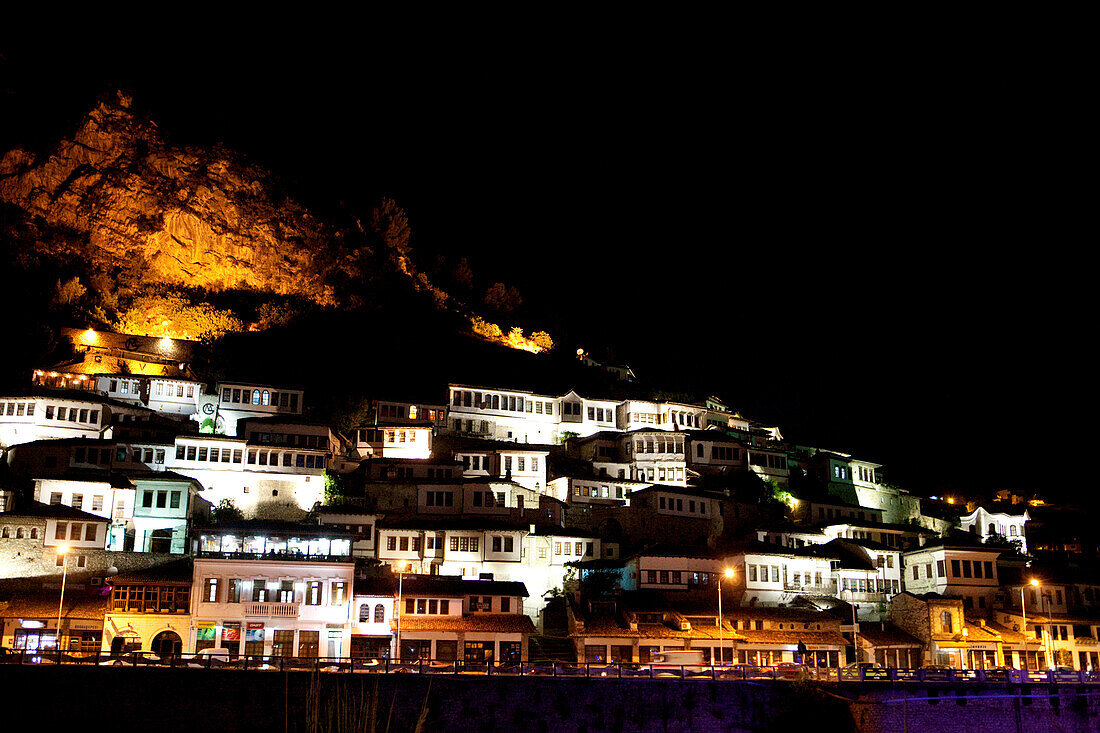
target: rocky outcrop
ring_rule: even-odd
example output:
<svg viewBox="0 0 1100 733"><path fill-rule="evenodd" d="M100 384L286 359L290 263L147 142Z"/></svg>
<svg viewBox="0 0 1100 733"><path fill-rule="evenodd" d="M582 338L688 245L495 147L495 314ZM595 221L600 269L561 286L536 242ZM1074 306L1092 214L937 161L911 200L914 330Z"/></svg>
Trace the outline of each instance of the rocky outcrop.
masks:
<svg viewBox="0 0 1100 733"><path fill-rule="evenodd" d="M217 291L240 289L305 297L325 306L336 302L326 274L343 265L331 245L338 235L294 201L277 196L268 172L225 150L170 146L163 140L155 123L134 113L130 99L120 93L100 103L89 113L72 139L64 139L45 157L17 148L7 152L0 161L0 200L14 205L53 226L78 234L89 266L111 273L128 273L144 283L177 284Z"/></svg>

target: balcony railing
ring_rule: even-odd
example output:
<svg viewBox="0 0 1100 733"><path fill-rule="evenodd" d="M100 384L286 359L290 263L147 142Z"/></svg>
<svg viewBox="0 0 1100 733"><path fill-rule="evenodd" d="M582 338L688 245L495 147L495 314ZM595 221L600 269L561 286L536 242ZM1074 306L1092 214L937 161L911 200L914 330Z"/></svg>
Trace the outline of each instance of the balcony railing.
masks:
<svg viewBox="0 0 1100 733"><path fill-rule="evenodd" d="M207 550L199 550L195 556L199 558L206 559L251 560L278 561L327 562L352 562L353 558L349 555L313 554L307 554L292 552L272 552L264 553L242 552L223 552Z"/></svg>
<svg viewBox="0 0 1100 733"><path fill-rule="evenodd" d="M298 618L301 604L297 603L259 602L248 602L244 604L244 616L251 617L294 618Z"/></svg>

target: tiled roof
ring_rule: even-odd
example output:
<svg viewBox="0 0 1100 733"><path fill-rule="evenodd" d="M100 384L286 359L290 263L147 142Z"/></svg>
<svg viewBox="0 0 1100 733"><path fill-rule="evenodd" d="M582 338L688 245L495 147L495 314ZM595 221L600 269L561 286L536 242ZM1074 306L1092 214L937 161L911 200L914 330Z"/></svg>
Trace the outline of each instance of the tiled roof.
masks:
<svg viewBox="0 0 1100 733"><path fill-rule="evenodd" d="M474 632L517 633L533 634L536 630L530 618L524 614L475 614L460 616L422 615L409 615L401 614L401 632L412 631ZM396 630L396 622L390 625Z"/></svg>
<svg viewBox="0 0 1100 733"><path fill-rule="evenodd" d="M873 646L923 646L921 641L895 626L888 624L881 626L870 624L862 624L858 634L859 638L866 641Z"/></svg>
<svg viewBox="0 0 1100 733"><path fill-rule="evenodd" d="M998 635L1003 642L1011 644L1022 644L1025 638L1023 634L999 623L987 621L986 626L992 631ZM1028 643L1039 643L1032 639Z"/></svg>
<svg viewBox="0 0 1100 733"><path fill-rule="evenodd" d="M609 615L603 615L586 618L583 632L577 631L573 636L582 637L602 637L692 639L717 639L738 640L743 639L740 631L735 631L726 624L720 634L718 626L697 626L693 624L690 630L680 630L661 623L637 623L637 630L633 630Z"/></svg>
<svg viewBox="0 0 1100 733"><path fill-rule="evenodd" d="M726 553L703 546L690 545L658 544L630 555L627 559L631 559L639 557L676 557L710 559L718 559Z"/></svg>
<svg viewBox="0 0 1100 733"><path fill-rule="evenodd" d="M795 645L800 642L809 645L830 645L845 646L848 642L840 633L831 631L785 630L743 630L739 629L737 633L744 638L743 644L780 644Z"/></svg>
<svg viewBox="0 0 1100 733"><path fill-rule="evenodd" d="M56 592L38 593L27 593L14 596L7 601L7 606L0 602L0 616L11 618L57 618L60 590ZM109 596L88 596L69 592L64 599L63 617L69 619L89 619L102 621L108 608Z"/></svg>
<svg viewBox="0 0 1100 733"><path fill-rule="evenodd" d="M110 583L114 585L126 583L182 583L191 584L193 577L193 558L182 558L144 569L125 573L110 578Z"/></svg>
<svg viewBox="0 0 1100 733"><path fill-rule="evenodd" d="M35 501L22 502L16 509L4 513L4 517L28 517L82 521L87 522L107 523L110 521L103 517L85 512L63 504L46 504Z"/></svg>

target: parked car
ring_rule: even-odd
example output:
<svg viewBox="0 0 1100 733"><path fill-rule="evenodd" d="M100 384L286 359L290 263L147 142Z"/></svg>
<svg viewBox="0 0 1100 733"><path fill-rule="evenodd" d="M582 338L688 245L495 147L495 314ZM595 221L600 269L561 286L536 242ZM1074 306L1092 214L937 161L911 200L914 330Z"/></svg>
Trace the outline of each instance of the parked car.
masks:
<svg viewBox="0 0 1100 733"><path fill-rule="evenodd" d="M639 668L652 670L654 676L674 676L678 677L687 672L700 672L704 670L704 651L700 649L686 649L682 650L667 650L653 654L650 665Z"/></svg>
<svg viewBox="0 0 1100 733"><path fill-rule="evenodd" d="M805 665L793 662L782 662L776 665L775 672L777 679L798 679L803 678L809 675L809 668Z"/></svg>
<svg viewBox="0 0 1100 733"><path fill-rule="evenodd" d="M884 669L881 665L875 662L854 662L847 665L840 670L840 679L847 680L856 680L860 679L860 671L864 670L864 677L868 676L868 672L874 670L880 670Z"/></svg>

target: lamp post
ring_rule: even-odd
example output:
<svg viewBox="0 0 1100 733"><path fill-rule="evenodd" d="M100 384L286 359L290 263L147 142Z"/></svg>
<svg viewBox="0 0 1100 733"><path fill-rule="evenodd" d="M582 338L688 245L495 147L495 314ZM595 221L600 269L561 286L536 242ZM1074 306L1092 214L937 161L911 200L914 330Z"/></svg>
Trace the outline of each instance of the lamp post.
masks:
<svg viewBox="0 0 1100 733"><path fill-rule="evenodd" d="M723 647L724 649L724 642L722 604L722 597L721 590L722 576L718 577L718 614L717 623L719 631L719 645L718 650L719 662L724 658ZM725 568L723 576L732 580L734 576L734 568Z"/></svg>
<svg viewBox="0 0 1100 733"><path fill-rule="evenodd" d="M1043 639L1043 648L1047 655L1048 669L1054 669L1052 634L1052 617L1048 615L1049 627L1046 634L1047 638ZM1039 589L1040 607L1040 612L1046 608L1046 599L1041 586L1038 580L1033 578L1029 583Z"/></svg>
<svg viewBox="0 0 1100 733"><path fill-rule="evenodd" d="M56 551L62 558L63 575L61 587L56 633L55 640L55 645L60 653L61 648L61 626L63 603L67 572L67 565L65 561L65 556L70 549L68 545L59 545Z"/></svg>
<svg viewBox="0 0 1100 733"><path fill-rule="evenodd" d="M394 565L398 569L399 581L399 589L397 603L395 610L396 626L396 645L395 656L399 661L401 653L400 647L401 629L401 617L402 589L403 577L405 566L405 562L399 562Z"/></svg>
<svg viewBox="0 0 1100 733"><path fill-rule="evenodd" d="M1024 645L1024 660L1023 667L1026 671L1028 669L1027 650L1027 638L1026 615L1026 607L1024 595L1024 586L1021 584L1021 607L1023 627ZM1033 578L1030 581L1030 585L1034 586L1038 586L1038 580Z"/></svg>

